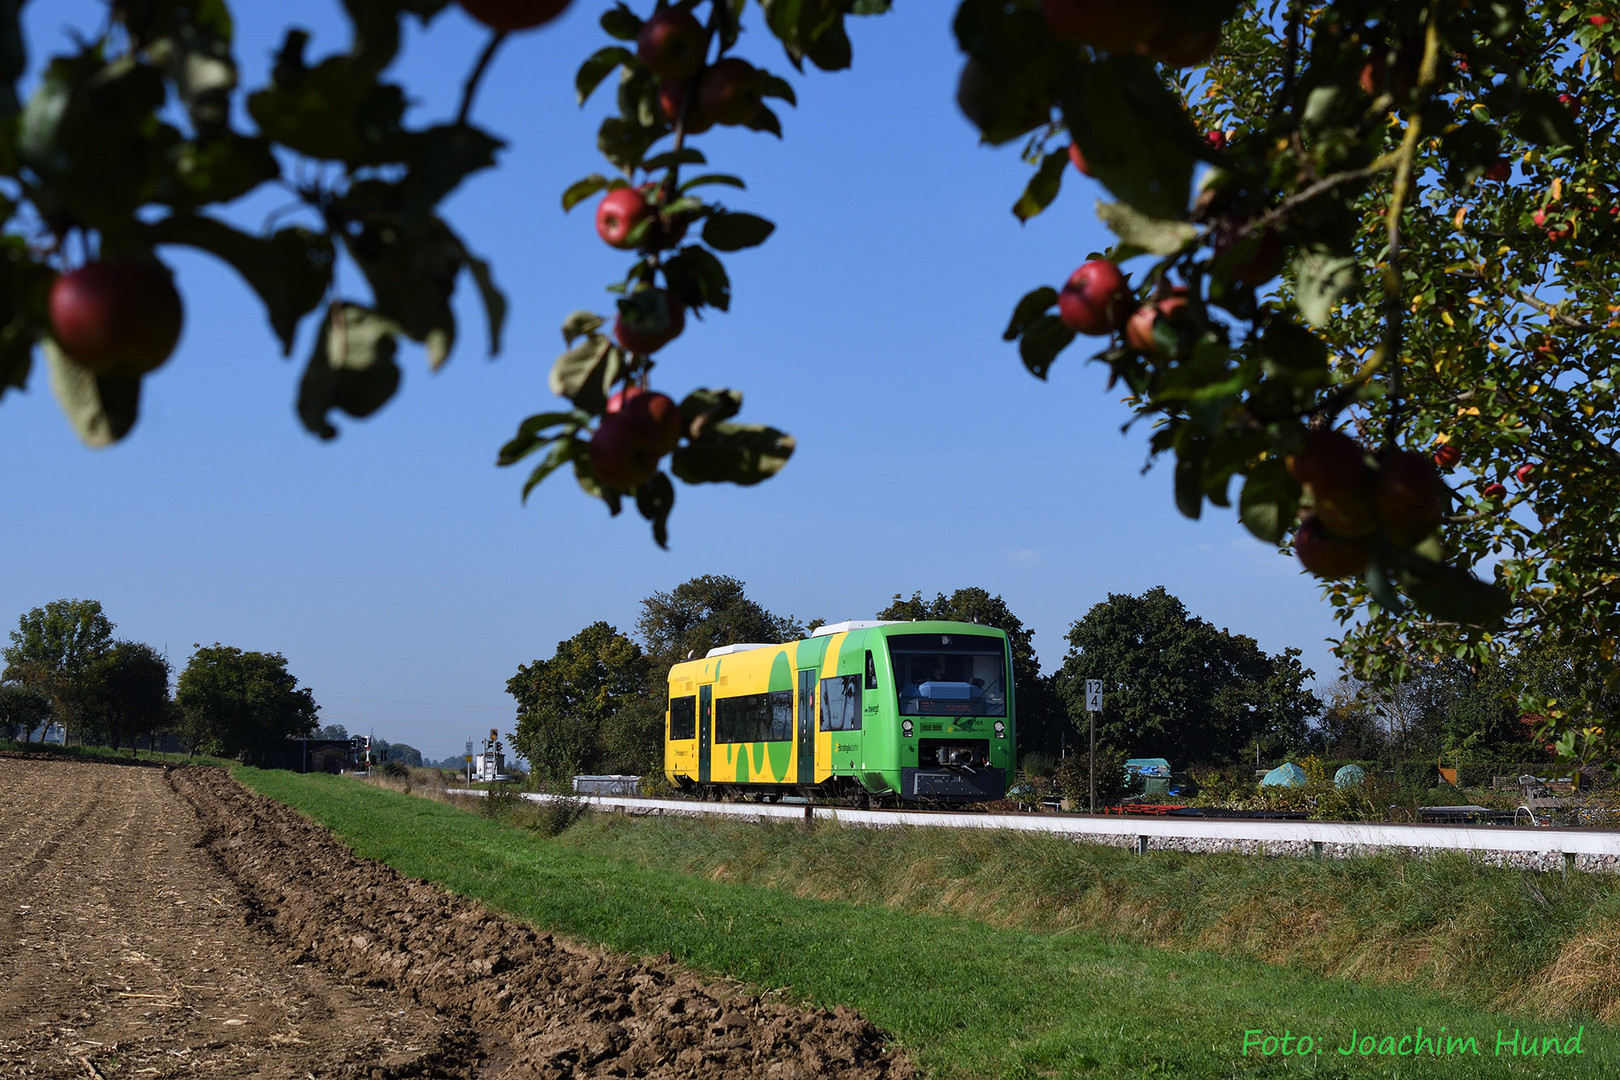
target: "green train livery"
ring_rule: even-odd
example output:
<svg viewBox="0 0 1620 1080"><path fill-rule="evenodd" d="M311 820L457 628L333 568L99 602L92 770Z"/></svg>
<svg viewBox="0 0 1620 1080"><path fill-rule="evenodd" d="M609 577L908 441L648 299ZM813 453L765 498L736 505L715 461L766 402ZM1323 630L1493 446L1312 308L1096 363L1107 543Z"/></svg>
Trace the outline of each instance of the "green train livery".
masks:
<svg viewBox="0 0 1620 1080"><path fill-rule="evenodd" d="M665 774L675 786L704 796L747 795L771 800L792 794L865 806L878 799L957 803L1000 798L1012 782L1015 766L1015 714L1008 638L1003 631L978 624L943 621L852 621L820 627L807 639L780 645L730 645L671 667L665 723Z"/></svg>

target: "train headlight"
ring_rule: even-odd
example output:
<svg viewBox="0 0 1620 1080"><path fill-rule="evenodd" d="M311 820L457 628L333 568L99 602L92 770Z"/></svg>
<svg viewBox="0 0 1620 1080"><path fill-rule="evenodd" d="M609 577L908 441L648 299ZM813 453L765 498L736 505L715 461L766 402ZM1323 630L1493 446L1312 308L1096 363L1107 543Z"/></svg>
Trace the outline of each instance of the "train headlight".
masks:
<svg viewBox="0 0 1620 1080"><path fill-rule="evenodd" d="M913 736L914 726L913 720L908 719L902 720L902 730L903 736L909 738Z"/></svg>
<svg viewBox="0 0 1620 1080"><path fill-rule="evenodd" d="M997 738L1004 738L1006 733L1006 726L1003 721L997 720L994 724L994 731Z"/></svg>

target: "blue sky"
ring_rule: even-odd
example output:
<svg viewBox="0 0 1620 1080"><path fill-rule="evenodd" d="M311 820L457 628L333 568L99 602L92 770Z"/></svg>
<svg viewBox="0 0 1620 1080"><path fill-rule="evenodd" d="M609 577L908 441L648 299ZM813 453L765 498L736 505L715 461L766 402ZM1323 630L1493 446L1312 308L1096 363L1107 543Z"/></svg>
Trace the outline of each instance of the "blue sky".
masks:
<svg viewBox="0 0 1620 1080"><path fill-rule="evenodd" d="M1254 638L1269 652L1295 645L1325 684L1338 672L1326 641L1337 628L1315 582L1218 510L1193 523L1175 512L1167 467L1142 476L1147 430L1119 433L1129 413L1078 347L1063 355L1045 384L1028 375L1000 333L1017 298L1034 285L1056 284L1108 240L1093 211L1101 188L1071 172L1059 203L1024 227L1008 211L1028 175L1014 148L986 149L952 102L959 61L946 4L904 4L888 16L853 21L854 70L796 75L763 29L745 35L740 54L791 79L801 105L780 110L786 139L720 128L697 139L713 170L743 174L748 191L714 188L728 205L778 222L765 246L729 257L734 310L696 322L662 356L654 385L678 397L700 385L743 388L745 419L792 431L800 447L784 473L757 488L679 486L667 553L632 510L615 520L560 474L519 502L526 471L496 469L495 452L526 415L556 407L545 382L568 311L612 309L604 288L629 261L595 237L592 201L564 215L559 195L574 179L606 168L593 147L612 84L582 111L574 106L573 70L606 40L595 21L604 4L579 0L556 25L509 40L480 92L473 119L509 141L499 169L475 177L447 203L447 217L474 250L490 258L512 305L503 355L490 362L480 312L465 281L457 294L462 336L450 364L434 375L408 346L401 394L328 445L303 432L292 407L313 324L307 319L292 360L282 359L257 300L225 265L169 248L187 303L187 323L177 355L145 384L141 423L120 446L86 450L60 416L40 364L27 392L0 401L0 500L8 509L0 622L59 597L97 598L122 635L165 648L178 674L197 642L279 652L321 705L323 718L443 757L514 715L505 680L597 618L631 632L642 598L705 572L736 575L767 608L803 618L868 618L895 595L979 586L1001 596L1030 628L1046 668L1061 662L1068 625L1109 594L1165 586L1199 616ZM485 34L454 8L410 41L396 71L415 103L413 124L449 119ZM259 86L287 25L313 29L315 57L348 43L333 0L235 4L244 83ZM103 4L55 1L26 9L34 64L100 24ZM256 228L283 200L269 193L232 208L234 220Z"/></svg>

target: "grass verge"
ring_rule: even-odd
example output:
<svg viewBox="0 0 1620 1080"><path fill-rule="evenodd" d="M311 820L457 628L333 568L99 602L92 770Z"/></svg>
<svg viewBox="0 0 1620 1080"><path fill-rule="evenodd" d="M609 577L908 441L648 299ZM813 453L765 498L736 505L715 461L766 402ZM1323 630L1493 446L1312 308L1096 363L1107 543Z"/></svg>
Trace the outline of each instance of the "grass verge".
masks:
<svg viewBox="0 0 1620 1080"><path fill-rule="evenodd" d="M799 895L785 889L723 882L649 865L591 841L595 826L560 834L580 838L568 843L472 813L342 778L240 769L242 781L315 817L361 853L574 938L643 956L667 952L686 965L804 1001L852 1005L897 1037L932 1075L943 1077L1112 1077L1550 1077L1606 1069L1620 1071L1620 1038L1585 1021L1579 1056L1497 1056L1497 1034L1556 1035L1566 1046L1583 1022L1534 1023L1403 988L1372 986L1197 950L1167 951L1086 931L1056 933L996 925L958 915ZM1399 1054L1401 1042L1421 1025L1430 1036L1443 1026L1452 1037L1473 1038L1478 1052L1426 1057ZM1246 1031L1311 1036L1319 1052L1303 1055L1263 1054L1265 1043L1242 1052ZM1353 1034L1389 1036L1391 1054L1339 1054ZM835 881L858 876L850 866L811 868Z"/></svg>

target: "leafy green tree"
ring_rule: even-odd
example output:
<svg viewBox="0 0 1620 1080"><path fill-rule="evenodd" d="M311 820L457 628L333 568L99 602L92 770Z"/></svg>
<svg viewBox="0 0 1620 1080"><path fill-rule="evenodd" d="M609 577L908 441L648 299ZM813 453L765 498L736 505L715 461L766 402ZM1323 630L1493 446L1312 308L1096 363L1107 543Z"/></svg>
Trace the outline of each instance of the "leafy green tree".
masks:
<svg viewBox="0 0 1620 1080"><path fill-rule="evenodd" d="M286 740L310 736L317 728L318 707L309 688L300 688L281 654L246 651L216 643L209 647L198 646L179 677L175 699L182 737L193 751L235 757L251 763L263 763L268 752Z"/></svg>
<svg viewBox="0 0 1620 1080"><path fill-rule="evenodd" d="M668 592L655 593L642 601L642 613L635 626L655 667L662 667L667 674L667 667L691 655L701 657L711 648L738 643L780 643L799 639L807 634L802 623L790 616L778 616L746 596L743 581L726 575L704 575L690 579Z"/></svg>
<svg viewBox="0 0 1620 1080"><path fill-rule="evenodd" d="M1012 653L1014 691L1017 713L1017 737L1019 752L1056 754L1061 746L1063 729L1068 723L1068 714L1052 688L1051 680L1041 674L1039 660L1032 643L1033 634L1010 610L1000 595L992 596L980 587L959 588L947 597L943 592L926 601L919 591L906 600L896 593L892 603L877 613L875 618L913 620L937 619L976 622L1000 629L1009 635Z"/></svg>
<svg viewBox="0 0 1620 1080"><path fill-rule="evenodd" d="M1135 755L1163 756L1182 764L1235 760L1244 746L1257 739L1284 751L1304 744L1307 718L1319 711L1321 702L1303 685L1314 673L1299 666L1297 650L1287 648L1281 656L1267 656L1251 638L1236 635L1189 614L1180 600L1159 586L1141 595L1112 594L1072 625L1068 637L1070 649L1054 682L1078 728L1086 730L1085 681L1099 678L1104 684L1103 709L1097 720L1097 737Z"/></svg>
<svg viewBox="0 0 1620 1080"><path fill-rule="evenodd" d="M401 743L390 743L385 748L379 760L385 762L397 762L403 765L419 767L423 764L421 752L417 749L407 744Z"/></svg>
<svg viewBox="0 0 1620 1080"><path fill-rule="evenodd" d="M623 746L604 746L604 727L614 731L615 742L625 737L614 726L616 715L643 697L649 685L647 660L639 646L609 624L598 621L558 644L553 657L521 666L506 687L518 704L517 722L511 737L511 747L529 761L538 784L563 784L575 773L599 771L612 753L623 753ZM660 694L658 716L663 715Z"/></svg>
<svg viewBox="0 0 1620 1080"><path fill-rule="evenodd" d="M52 713L50 699L37 689L22 684L0 683L0 736L13 741L31 741L34 731L43 729L49 724Z"/></svg>
<svg viewBox="0 0 1620 1080"><path fill-rule="evenodd" d="M0 652L6 664L0 679L21 683L38 690L50 700L56 719L66 729L77 731L87 691L87 675L94 662L111 647L114 624L105 616L99 601L62 599L34 609L20 617L18 628L10 632L11 645Z"/></svg>
<svg viewBox="0 0 1620 1080"><path fill-rule="evenodd" d="M340 724L328 724L316 731L311 737L323 739L346 740L351 737L344 725Z"/></svg>
<svg viewBox="0 0 1620 1080"><path fill-rule="evenodd" d="M170 666L166 657L145 643L122 640L115 642L91 662L85 674L85 692L82 704L82 734L88 740L103 741L114 748L127 744L133 752L137 738L167 728L172 719L169 688Z"/></svg>

